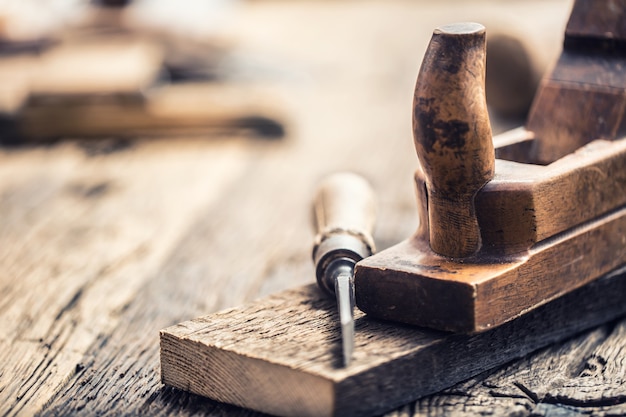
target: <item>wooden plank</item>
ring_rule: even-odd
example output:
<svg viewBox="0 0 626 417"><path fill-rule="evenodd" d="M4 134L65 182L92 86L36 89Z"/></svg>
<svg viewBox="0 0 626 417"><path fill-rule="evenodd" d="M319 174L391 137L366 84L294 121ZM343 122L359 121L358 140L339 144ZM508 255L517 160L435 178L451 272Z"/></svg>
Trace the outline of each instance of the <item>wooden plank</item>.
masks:
<svg viewBox="0 0 626 417"><path fill-rule="evenodd" d="M626 291L626 268L621 270L496 329L473 335L448 334L374 320L362 315L357 318L354 361L349 368L340 368L338 331L334 304L313 285L281 293L250 304L172 326L161 332L161 374L164 383L221 401L281 416L365 416L383 412L422 396L435 392L551 343L626 313L622 299Z"/></svg>

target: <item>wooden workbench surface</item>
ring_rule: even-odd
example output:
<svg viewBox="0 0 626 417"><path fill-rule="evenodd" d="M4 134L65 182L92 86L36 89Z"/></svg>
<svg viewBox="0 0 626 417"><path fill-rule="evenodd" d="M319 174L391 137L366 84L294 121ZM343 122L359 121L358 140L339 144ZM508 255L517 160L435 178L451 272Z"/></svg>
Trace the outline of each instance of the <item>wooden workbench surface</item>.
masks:
<svg viewBox="0 0 626 417"><path fill-rule="evenodd" d="M375 238L382 249L410 235L417 225L412 177L417 162L411 138L410 119L412 91L419 64L432 29L439 24L474 19L490 27L508 19L530 29L550 48L563 31L571 2L554 0L526 2L410 2L250 2L241 5L231 31L240 41L242 56L259 71L289 112L288 136L280 142L237 138L181 138L131 142L130 147L114 143L88 144L72 141L45 147L0 149L0 410L5 415L223 415L252 416L258 414L162 386L159 374L159 329L288 288L315 281L310 255L312 240L310 205L316 183L328 172L350 169L367 175L381 196L380 219ZM392 416L447 415L626 415L626 319L600 327L388 414ZM497 132L506 127L503 121L491 120Z"/></svg>

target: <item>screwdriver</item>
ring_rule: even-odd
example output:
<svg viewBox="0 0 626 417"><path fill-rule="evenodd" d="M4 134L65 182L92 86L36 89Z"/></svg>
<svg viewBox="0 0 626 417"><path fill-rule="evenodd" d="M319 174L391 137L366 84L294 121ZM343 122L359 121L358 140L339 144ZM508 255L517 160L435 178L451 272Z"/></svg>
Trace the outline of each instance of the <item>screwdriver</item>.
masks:
<svg viewBox="0 0 626 417"><path fill-rule="evenodd" d="M313 251L313 258L316 269L316 275L319 286L328 294L336 297L341 327L343 362L344 366L349 366L354 348L354 268L357 262L373 253L375 249L372 233L374 227L376 211L376 203L373 190L365 179L354 173L342 172L330 175L321 182L315 196L314 207L316 226L316 234Z"/></svg>

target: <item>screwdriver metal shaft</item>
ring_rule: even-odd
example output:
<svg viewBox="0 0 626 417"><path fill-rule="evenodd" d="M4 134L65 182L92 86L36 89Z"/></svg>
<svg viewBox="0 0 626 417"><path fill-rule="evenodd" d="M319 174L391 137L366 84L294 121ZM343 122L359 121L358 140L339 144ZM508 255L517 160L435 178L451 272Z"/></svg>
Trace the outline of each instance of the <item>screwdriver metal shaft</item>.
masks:
<svg viewBox="0 0 626 417"><path fill-rule="evenodd" d="M342 339L343 362L345 367L350 364L354 348L354 267L358 261L372 254L375 250L372 235L374 225L376 208L374 193L367 181L358 175L350 173L337 173L326 178L320 185L315 198L315 212L317 233L313 253L318 283L322 289L330 295L334 294L337 301Z"/></svg>
<svg viewBox="0 0 626 417"><path fill-rule="evenodd" d="M353 267L341 267L335 280L335 292L338 306L341 328L344 366L348 366L352 357L354 346L354 302ZM346 272L344 269L348 269Z"/></svg>

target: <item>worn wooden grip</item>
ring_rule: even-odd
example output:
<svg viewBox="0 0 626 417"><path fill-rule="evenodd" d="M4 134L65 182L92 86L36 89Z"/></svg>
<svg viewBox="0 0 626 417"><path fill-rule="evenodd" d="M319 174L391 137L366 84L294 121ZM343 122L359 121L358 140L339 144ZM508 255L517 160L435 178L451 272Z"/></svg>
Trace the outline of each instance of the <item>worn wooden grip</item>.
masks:
<svg viewBox="0 0 626 417"><path fill-rule="evenodd" d="M474 208L474 196L494 175L495 157L485 95L485 27L475 23L460 23L443 26L435 30L422 63L415 88L413 122L415 145L421 166L425 174L428 194L430 245L435 252L450 257L467 257L480 250L480 233Z"/></svg>
<svg viewBox="0 0 626 417"><path fill-rule="evenodd" d="M368 182L360 176L353 173L343 172L330 175L320 185L317 191L314 204L315 215L318 240L324 239L332 234L345 233L357 236L373 250L374 246L372 235L375 222L376 208L376 201L374 193Z"/></svg>
<svg viewBox="0 0 626 417"><path fill-rule="evenodd" d="M362 259L371 255L375 250L372 234L375 222L376 208L376 201L374 193L368 182L364 178L352 173L337 173L329 176L321 183L315 196L314 207L317 233L313 250L313 258L316 268L316 275L320 287L329 293L334 293L334 280L325 272L330 263L337 259L343 259L355 264Z"/></svg>

